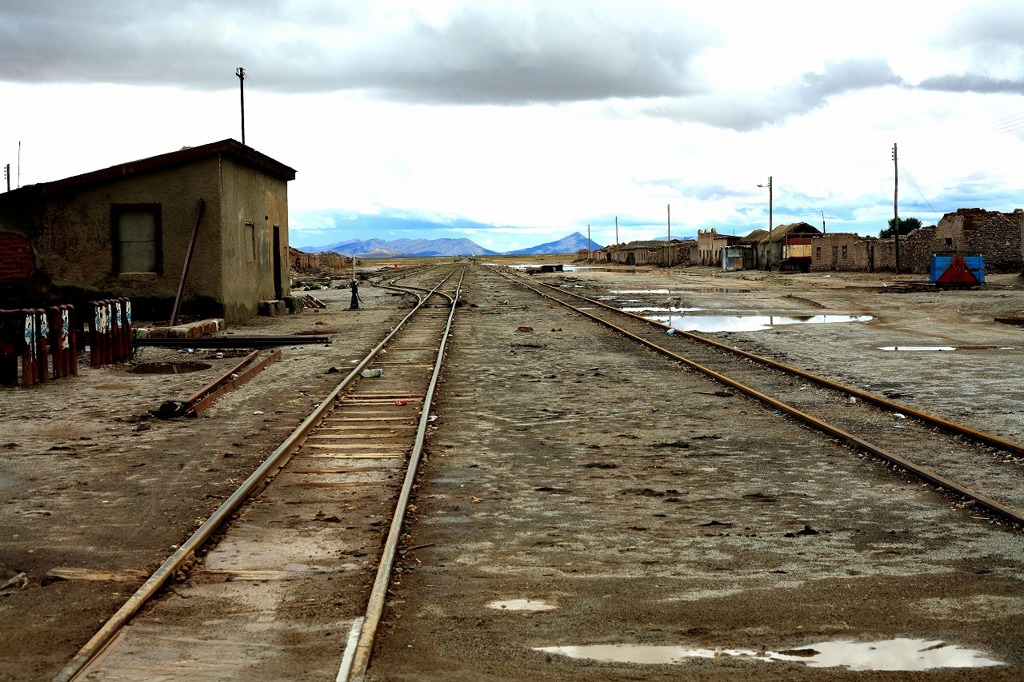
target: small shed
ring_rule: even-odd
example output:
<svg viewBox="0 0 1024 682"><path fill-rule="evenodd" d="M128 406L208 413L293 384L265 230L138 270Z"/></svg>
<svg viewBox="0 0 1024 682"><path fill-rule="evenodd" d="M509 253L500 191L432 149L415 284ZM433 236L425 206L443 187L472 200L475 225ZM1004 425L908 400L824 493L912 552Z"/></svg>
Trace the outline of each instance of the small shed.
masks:
<svg viewBox="0 0 1024 682"><path fill-rule="evenodd" d="M183 290L182 313L223 318L232 323L257 315L261 301L289 299L287 183L295 178L295 170L235 140L228 139L155 156L55 181L27 186L0 195L0 246L8 246L0 251L0 301L10 307L42 304L49 301L76 302L118 296L131 297L136 318L168 319L191 245L192 257Z"/></svg>

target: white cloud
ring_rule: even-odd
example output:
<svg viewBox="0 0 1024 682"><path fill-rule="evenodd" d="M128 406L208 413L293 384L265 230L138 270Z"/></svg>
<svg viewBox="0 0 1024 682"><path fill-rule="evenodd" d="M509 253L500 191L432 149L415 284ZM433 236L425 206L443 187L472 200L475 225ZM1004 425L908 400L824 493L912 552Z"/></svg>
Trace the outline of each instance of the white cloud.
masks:
<svg viewBox="0 0 1024 682"><path fill-rule="evenodd" d="M295 234L320 235L345 228L341 215L390 216L403 212L453 226L459 219L496 227L454 226L495 249L591 228L598 242L614 238L614 216L620 216L623 239L663 235L666 204L672 204L674 234L712 225L742 232L767 223L766 193L756 185L774 177L777 223L830 215L830 230L878 231L892 211L892 143L898 143L906 172L900 199L938 213L968 204L1003 210L1014 208L1024 129L1015 127L1024 68L1018 36L1024 25L1024 9L1012 2L863 2L851 5L816 1L683 3L668 0L631 3L570 1L334 3L323 0L139 3L127 0L87 3L54 0L22 3L0 1L0 101L5 102L5 124L0 129L0 162L16 166L17 142L22 141L22 183L45 181L240 134L237 65L246 67L246 142L299 171L289 190Z"/></svg>

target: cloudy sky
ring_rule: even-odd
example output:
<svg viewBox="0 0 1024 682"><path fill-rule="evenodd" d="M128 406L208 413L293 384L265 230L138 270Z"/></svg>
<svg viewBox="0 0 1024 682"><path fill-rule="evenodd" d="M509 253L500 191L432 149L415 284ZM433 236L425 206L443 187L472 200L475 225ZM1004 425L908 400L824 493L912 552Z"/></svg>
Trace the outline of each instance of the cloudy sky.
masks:
<svg viewBox="0 0 1024 682"><path fill-rule="evenodd" d="M468 237L494 251L521 248L590 229L595 242L612 243L618 216L620 241L665 236L670 205L673 236L693 235L698 228L741 234L768 224L768 178L773 178L775 225L803 220L836 232L877 233L893 215L893 143L898 144L900 215L932 224L944 213L968 206L1007 211L1020 206L1024 148L1024 4L1016 0L862 0L858 2L707 0L176 0L0 0L0 165L11 163L14 186L48 181L190 146L241 136L238 67L245 67L245 143L299 171L289 190L292 245L322 245L351 238Z"/></svg>

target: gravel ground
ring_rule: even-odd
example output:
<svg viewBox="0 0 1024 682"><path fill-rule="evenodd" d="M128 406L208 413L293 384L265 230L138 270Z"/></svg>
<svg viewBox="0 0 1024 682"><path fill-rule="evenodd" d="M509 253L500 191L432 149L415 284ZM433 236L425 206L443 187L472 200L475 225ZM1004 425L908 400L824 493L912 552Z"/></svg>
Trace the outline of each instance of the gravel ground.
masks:
<svg viewBox="0 0 1024 682"><path fill-rule="evenodd" d="M955 503L743 398L714 396L716 385L474 269L456 324L409 541L417 550L407 553L370 672L373 679L848 679L918 679L922 673L860 673L729 654L730 649L790 653L834 640L875 641L910 638L970 648L1006 666L929 671L927 679L1020 679L1024 673L1024 536L958 509ZM405 313L409 299L364 287L364 310L347 312L348 290L313 292L330 304L326 311L257 320L237 334L333 333L331 346L287 346L283 358L197 420L154 421L147 413L165 400L184 398L238 361L196 352L212 369L178 376L133 374L127 366L82 369L82 376L30 389L0 391L2 520L8 532L0 551L2 578L25 576L1 591L0 679L49 679L151 571L276 445L334 385L337 375L363 354ZM541 276L628 304L770 313L872 315L869 323L788 326L720 335L728 342L849 383L1019 442L1024 441L1020 374L1023 328L996 324L993 317L1024 316L1024 286L1017 276L995 276L980 290L894 294L879 291L886 277L847 274L775 275L697 269L631 272L592 270ZM676 664L609 663L537 649L604 644L678 646L719 652L714 658L686 658ZM488 602L507 599L544 600L556 608L536 612L488 608ZM891 352L879 348L911 345L975 347L951 352ZM140 361L172 360L177 353L146 349Z"/></svg>

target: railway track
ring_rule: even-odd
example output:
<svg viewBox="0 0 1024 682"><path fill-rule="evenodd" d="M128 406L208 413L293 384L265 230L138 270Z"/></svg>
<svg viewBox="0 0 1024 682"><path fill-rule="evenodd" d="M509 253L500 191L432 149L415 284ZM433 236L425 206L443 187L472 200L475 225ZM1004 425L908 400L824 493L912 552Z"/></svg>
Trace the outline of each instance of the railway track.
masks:
<svg viewBox="0 0 1024 682"><path fill-rule="evenodd" d="M857 449L878 458L961 500L963 507L982 511L1019 530L1024 524L1024 446L972 428L738 349L691 332L684 332L552 285L535 285L520 276L501 273L523 287L610 328L711 378L726 387L757 399L771 409L784 413Z"/></svg>
<svg viewBox="0 0 1024 682"><path fill-rule="evenodd" d="M389 285L394 289L417 295L418 304L338 385L247 480L167 560L61 671L56 680L219 679L281 679L299 676L344 680L359 677L366 668L383 606L424 439L432 421L430 410L464 272L452 269L431 288Z"/></svg>

